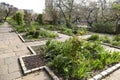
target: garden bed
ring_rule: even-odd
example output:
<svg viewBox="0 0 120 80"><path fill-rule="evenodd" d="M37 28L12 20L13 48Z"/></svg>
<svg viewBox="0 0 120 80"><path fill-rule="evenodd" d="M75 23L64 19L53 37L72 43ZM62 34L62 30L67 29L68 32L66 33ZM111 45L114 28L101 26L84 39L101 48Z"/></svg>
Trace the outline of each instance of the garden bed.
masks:
<svg viewBox="0 0 120 80"><path fill-rule="evenodd" d="M91 76L93 76L93 78L90 79L98 79L101 78L101 79L107 75L108 75L120 67L120 63L118 63L118 64L116 63L108 66L105 66L105 68L103 68L102 70L96 70L91 72ZM44 45L40 45L40 46L32 46L31 48L35 51L38 56L41 52L44 52L44 49L43 49ZM62 73L56 73L58 77L59 76L60 79L62 80L65 80L62 77L63 74ZM51 67L52 70L54 70L54 68ZM99 75L102 75L101 77L98 77ZM108 72L109 70L111 70L110 72ZM115 64L117 64L116 66ZM104 73L106 73L105 75ZM96 75L96 74L98 74ZM106 72L107 71L107 72ZM97 77L97 78L96 78Z"/></svg>
<svg viewBox="0 0 120 80"><path fill-rule="evenodd" d="M25 68L26 66L27 70L29 70L42 66L44 66L46 62L44 56L40 55L33 55L35 56L23 57L24 64L25 62Z"/></svg>
<svg viewBox="0 0 120 80"><path fill-rule="evenodd" d="M80 75L84 75L84 77L81 77L81 79L80 80L86 80L86 79L89 79L85 77L86 76L86 73L85 73L87 69L88 68L88 71L90 67L88 68L88 66L87 65L89 65L89 66L91 65L91 68L94 67L94 69L93 70L89 72L89 71L87 73L90 73L90 75L89 76L91 76L88 78L93 77L94 79L99 79L99 78L102 78L114 71L115 71L116 69L119 68L120 66L117 67L116 66L115 64L117 64L118 63L118 61L115 61L115 62L113 61L113 63L111 63L112 61L111 61L112 59L111 60L112 56L114 56L115 57L116 56L116 60L117 60L117 56L116 56L118 54L114 53L114 54L116 54L116 55L111 55L111 54L109 54L109 52L106 52L106 55L103 54L104 52L102 52L100 51L102 54L100 55L102 57L99 59L102 60L102 58L104 58L106 56L105 60L103 60L102 62L99 62L99 60L92 61L92 65L91 64L89 65L89 63L88 62L83 62L83 63L82 62L80 63L81 64L81 66L79 66L80 68L78 70L80 69L81 72L83 70L84 72L83 73L80 73ZM65 79L65 74L61 70L64 70L62 69L64 65L64 64L67 64L70 61L66 62L67 61L67 59L64 61L64 56L60 58L61 55L58 54L60 50L62 50L62 48L60 50L56 50L56 49L59 49L60 45L59 45L59 47L57 45L55 45L56 44L56 42L51 43L51 48L50 45L48 46L49 47L47 50L48 50L48 52L49 54L47 54L47 56L45 55L45 57L46 59L51 57L53 62L53 66L49 66L57 74L57 76L59 76L59 77L61 80L64 80ZM44 50L45 50L45 46L32 46L33 50L36 52L37 55L41 54L41 53L46 54ZM78 78L71 78L71 80L79 80ZM57 68L58 70L56 71L56 67L55 66L59 65L60 68ZM58 63L56 63L56 59L59 59L57 60ZM105 66L102 67L102 65L106 64ZM61 44L61 43L57 42L59 44L63 45L63 44ZM108 64L109 63L109 59L110 59L110 64ZM85 66L85 63L87 63L87 65ZM46 45L50 44L49 42ZM92 45L94 44L91 41ZM52 49L49 51L49 48ZM50 62L51 60L49 59L50 61L47 61L49 62L52 63ZM106 64L106 61L108 61L107 64ZM87 55L92 56L90 54ZM67 44L68 42L64 43ZM96 50L97 48L92 51ZM71 56L72 54L69 53ZM76 45L77 46L76 49L77 47L80 47ZM58 55L58 56L55 56L55 55ZM60 64L61 64L61 67L60 67ZM74 65L74 68L75 68L75 65ZM96 75L96 74L99 74L99 75ZM52 45L54 45L53 47ZM92 50L93 48L91 48ZM93 52L93 54L95 53ZM78 57L77 55L76 57ZM119 66L120 64L118 64ZM106 73L105 75L104 73ZM100 75L102 75L102 77ZM100 47L99 47L100 50ZM55 50L55 53L54 50ZM54 48L56 48L54 49ZM53 51L51 52L51 51ZM56 54L54 55L54 54ZM63 60L61 61L61 60ZM59 63L59 62L61 62ZM97 65L95 66L95 65ZM109 68L109 67L111 67ZM102 72L102 71L104 71ZM97 78L96 77L97 76ZM77 43L78 44L78 43ZM64 46L65 47L65 46ZM92 47L92 46L91 46ZM97 47L97 46L96 46ZM70 48L69 49L70 49ZM99 50L98 50L99 51ZM57 51L58 51L58 52ZM69 52L69 51L68 51ZM50 53L49 53L50 52ZM53 56L54 56L54 57ZM58 56L59 56L59 57ZM104 56L104 57L103 56ZM108 56L108 57L107 56ZM111 57L110 56L111 56ZM74 57L73 57L74 58ZM60 59L59 58L60 58ZM107 59L108 59L108 60ZM105 62L105 63L104 63ZM77 64L77 63L76 63ZM82 63L82 64L81 63ZM69 65L70 66L70 65ZM115 66L114 65L115 65ZM72 66L71 66L72 67ZM81 68L81 69L80 68ZM77 70L77 69L76 69ZM74 73L75 74L75 73ZM84 73L84 74L83 73ZM99 73L100 73L100 74ZM72 74L71 74L72 75ZM85 74L85 75L84 74ZM99 77L98 77L99 76Z"/></svg>
<svg viewBox="0 0 120 80"><path fill-rule="evenodd" d="M46 66L44 64L46 63L42 60L45 60L41 57L43 56L37 55L25 55L27 56L23 56L19 58L20 63L24 74L26 74L40 70L44 70L46 73L47 74L48 74L51 79L52 77L52 80L59 80L57 76Z"/></svg>
<svg viewBox="0 0 120 80"><path fill-rule="evenodd" d="M101 43L101 44L115 48L120 49L120 35L116 35L115 37L115 35L110 37L106 36L107 35L103 36L104 35L100 36L97 34L93 34L92 36L87 39L90 41L94 41L92 42L97 41Z"/></svg>
<svg viewBox="0 0 120 80"><path fill-rule="evenodd" d="M30 39L25 36L25 34L18 34L19 38L23 41L21 42L29 42L40 41L52 39L57 39L61 37L49 38L44 38L46 37L40 38L32 38Z"/></svg>

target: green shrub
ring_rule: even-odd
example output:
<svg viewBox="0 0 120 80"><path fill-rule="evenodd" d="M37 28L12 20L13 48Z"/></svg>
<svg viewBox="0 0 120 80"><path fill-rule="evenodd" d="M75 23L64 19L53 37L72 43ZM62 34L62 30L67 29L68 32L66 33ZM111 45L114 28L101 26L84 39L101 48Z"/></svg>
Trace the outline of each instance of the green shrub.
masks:
<svg viewBox="0 0 120 80"><path fill-rule="evenodd" d="M65 42L53 41L49 41L46 43L46 47L45 54L47 59L49 59L49 66L51 66L53 67L55 72L58 73L62 73L62 75L64 78L66 80L66 79L77 80L85 79L86 80L89 76L90 78L90 72L102 69L107 65L113 64L119 61L120 61L120 54L118 53L113 53L105 51L103 47L97 42L88 42L83 40L79 40L78 37L74 36L75 37L68 40Z"/></svg>
<svg viewBox="0 0 120 80"><path fill-rule="evenodd" d="M120 35L116 35L118 36L115 36L114 41L120 41Z"/></svg>
<svg viewBox="0 0 120 80"><path fill-rule="evenodd" d="M61 29L61 33L66 34L72 36L73 34L73 33L72 29L63 27Z"/></svg>
<svg viewBox="0 0 120 80"><path fill-rule="evenodd" d="M77 34L79 35L83 35L87 34L87 29L85 28L81 28L77 30Z"/></svg>
<svg viewBox="0 0 120 80"><path fill-rule="evenodd" d="M16 21L18 25L24 25L24 14L20 12L17 12L15 15L14 21L15 20Z"/></svg>
<svg viewBox="0 0 120 80"><path fill-rule="evenodd" d="M35 32L33 37L36 38L38 38L40 34L40 33L41 32L37 31Z"/></svg>
<svg viewBox="0 0 120 80"><path fill-rule="evenodd" d="M36 39L41 38L54 38L59 36L55 33L47 30L41 30L43 29L39 30L34 29L36 28L32 28L29 30L28 31L25 36L29 39L34 38ZM31 36L30 37L30 35L31 35Z"/></svg>
<svg viewBox="0 0 120 80"><path fill-rule="evenodd" d="M26 31L26 27L24 26L22 26L16 25L15 28L18 32L25 32Z"/></svg>
<svg viewBox="0 0 120 80"><path fill-rule="evenodd" d="M93 23L93 27L90 29L93 31L101 33L110 33L111 34L115 33L115 26L113 22L99 22L97 23Z"/></svg>
<svg viewBox="0 0 120 80"><path fill-rule="evenodd" d="M109 38L107 37L109 36L105 36L101 38L101 42L102 41L105 43L111 43L111 39Z"/></svg>
<svg viewBox="0 0 120 80"><path fill-rule="evenodd" d="M37 17L37 21L41 26L43 23L43 14L39 14Z"/></svg>
<svg viewBox="0 0 120 80"><path fill-rule="evenodd" d="M94 35L90 35L92 36L87 39L90 40L96 41L100 40L100 39L99 35L95 34L92 34Z"/></svg>
<svg viewBox="0 0 120 80"><path fill-rule="evenodd" d="M118 41L112 41L111 44L115 46L120 46L120 41L116 42Z"/></svg>

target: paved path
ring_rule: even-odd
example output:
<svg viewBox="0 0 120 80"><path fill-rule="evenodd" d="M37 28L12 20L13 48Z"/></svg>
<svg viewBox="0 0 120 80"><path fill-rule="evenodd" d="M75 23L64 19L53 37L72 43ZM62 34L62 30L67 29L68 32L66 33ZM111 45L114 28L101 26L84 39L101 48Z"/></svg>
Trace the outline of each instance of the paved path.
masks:
<svg viewBox="0 0 120 80"><path fill-rule="evenodd" d="M33 73L28 76L32 78L29 79L27 77L23 78L19 78L23 76L21 72L22 71L19 64L18 59L19 56L27 55L30 54L29 50L28 50L26 45L23 43L21 41L17 35L17 34L13 32L9 32L12 30L6 22L5 24L1 25L0 28L0 80L16 80L14 79L22 80L20 79L25 80L41 80L39 79L45 80L49 80L44 71L39 71L39 74L38 72L36 76L36 73ZM33 78L35 79L32 79Z"/></svg>

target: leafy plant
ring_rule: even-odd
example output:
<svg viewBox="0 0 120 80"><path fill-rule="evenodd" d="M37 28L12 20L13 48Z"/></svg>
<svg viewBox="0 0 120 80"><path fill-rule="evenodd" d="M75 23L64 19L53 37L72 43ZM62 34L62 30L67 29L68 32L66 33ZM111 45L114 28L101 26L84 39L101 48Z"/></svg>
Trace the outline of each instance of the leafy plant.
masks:
<svg viewBox="0 0 120 80"><path fill-rule="evenodd" d="M25 37L29 38L27 39L32 39L32 38L36 39L41 38L54 38L58 36L56 33L46 30L40 29L41 30L37 30L33 28L34 29L29 30L26 34Z"/></svg>
<svg viewBox="0 0 120 80"><path fill-rule="evenodd" d="M115 33L115 26L113 22L100 22L96 23L93 23L93 27L91 28L92 30L93 31L101 33L108 33L112 34Z"/></svg>
<svg viewBox="0 0 120 80"><path fill-rule="evenodd" d="M114 41L120 41L120 35L116 35L118 36L115 36Z"/></svg>
<svg viewBox="0 0 120 80"><path fill-rule="evenodd" d="M88 38L88 40L92 40L95 41L96 39L96 41L100 40L100 39L99 35L95 34L92 34L94 35L90 35L92 36Z"/></svg>

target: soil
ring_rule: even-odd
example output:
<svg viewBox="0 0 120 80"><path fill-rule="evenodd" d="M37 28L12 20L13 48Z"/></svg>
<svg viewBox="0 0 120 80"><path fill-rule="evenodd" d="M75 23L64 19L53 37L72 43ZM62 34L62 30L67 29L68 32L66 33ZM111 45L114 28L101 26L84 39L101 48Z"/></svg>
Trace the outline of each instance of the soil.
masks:
<svg viewBox="0 0 120 80"><path fill-rule="evenodd" d="M25 66L27 69L28 70L39 67L44 66L46 63L46 61L43 55L33 55L35 56L24 57L23 60L25 64Z"/></svg>

